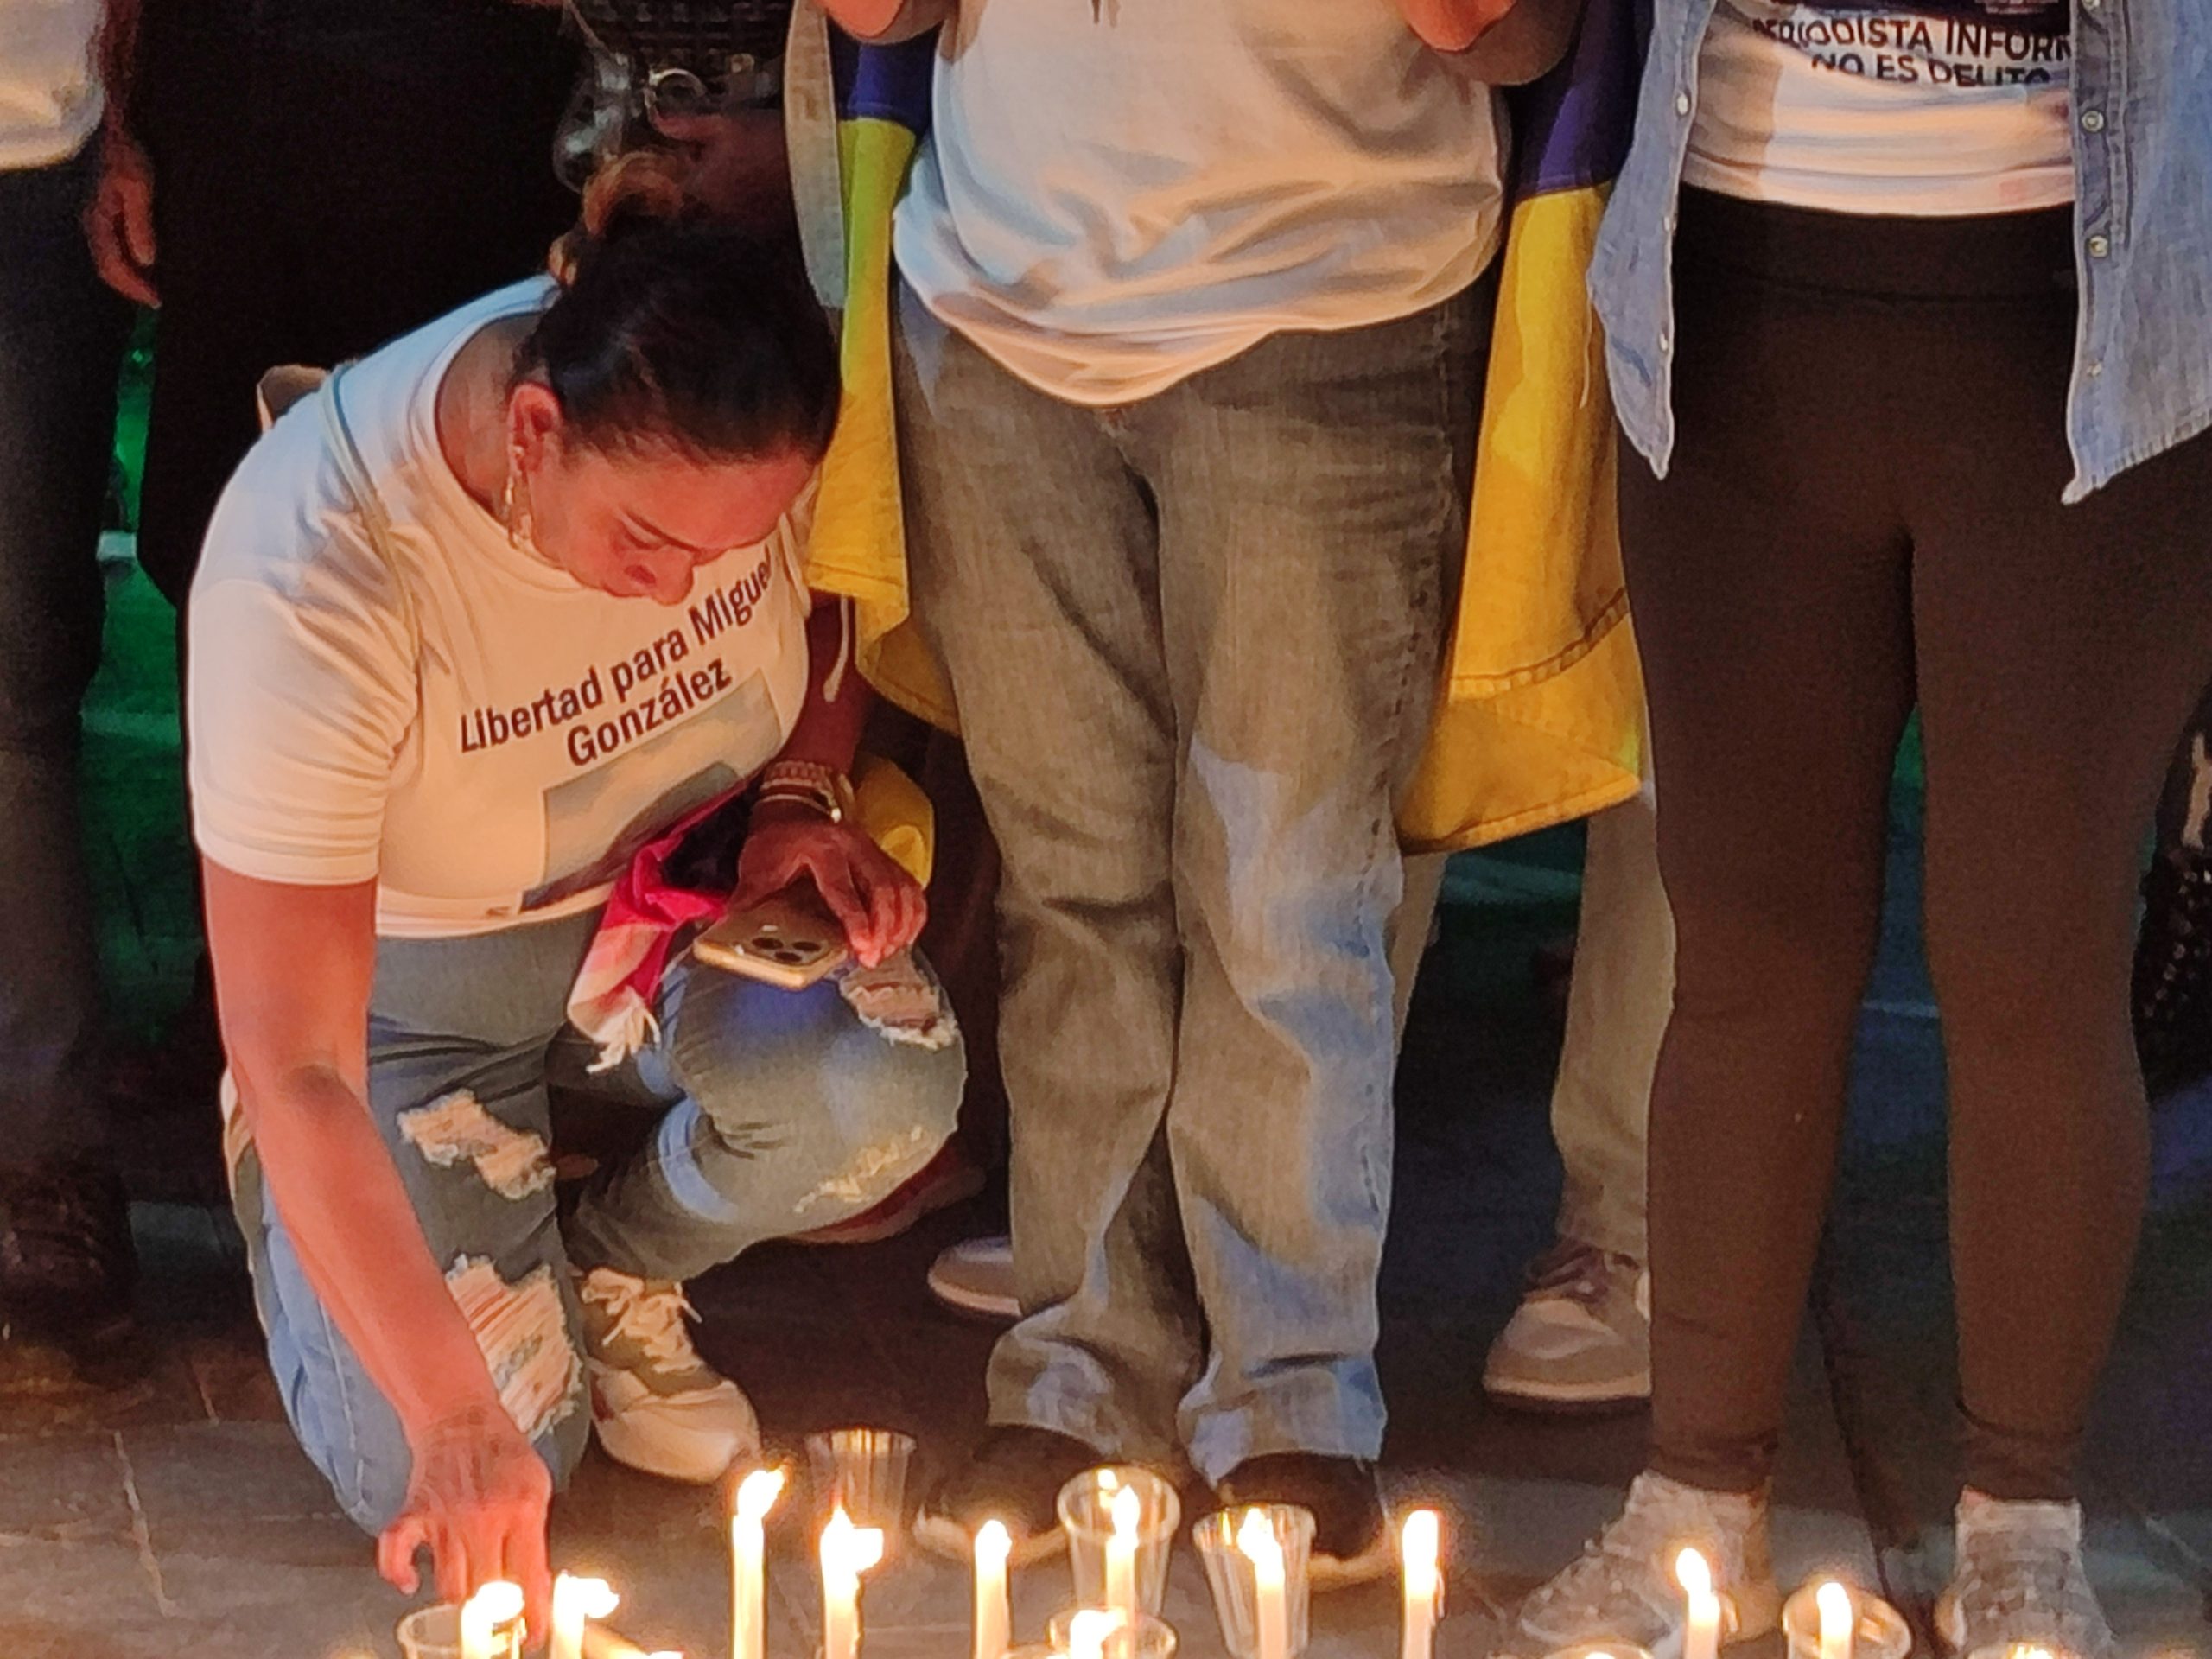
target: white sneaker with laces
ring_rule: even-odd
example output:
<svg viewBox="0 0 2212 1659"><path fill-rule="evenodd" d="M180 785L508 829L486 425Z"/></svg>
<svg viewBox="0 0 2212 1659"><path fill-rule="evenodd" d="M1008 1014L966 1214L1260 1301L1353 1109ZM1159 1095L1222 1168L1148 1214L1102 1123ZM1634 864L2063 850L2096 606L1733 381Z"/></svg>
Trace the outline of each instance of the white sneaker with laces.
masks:
<svg viewBox="0 0 2212 1659"><path fill-rule="evenodd" d="M1711 1566L1724 1611L1723 1641L1731 1643L1763 1637L1778 1624L1781 1598L1771 1565L1766 1491L1730 1495L1707 1492L1648 1471L1633 1483L1622 1514L1586 1548L1581 1557L1531 1594L1523 1603L1506 1638L1506 1653L1530 1657L1591 1643L1640 1645L1655 1659L1681 1659L1685 1599L1674 1572L1677 1554L1686 1546L1700 1548Z"/></svg>
<svg viewBox="0 0 2212 1659"><path fill-rule="evenodd" d="M594 1426L605 1451L617 1460L645 1472L689 1484L709 1484L760 1447L758 1421L750 1402L738 1387L704 1363L693 1344L688 1321L696 1317L678 1282L645 1280L601 1267L577 1277L583 1313L583 1337Z"/></svg>
<svg viewBox="0 0 2212 1659"><path fill-rule="evenodd" d="M937 1256L926 1276L929 1291L941 1303L960 1313L1009 1323L1020 1318L1020 1306L1016 1290L1010 1237L1004 1236L970 1238L947 1248Z"/></svg>
<svg viewBox="0 0 2212 1659"><path fill-rule="evenodd" d="M1485 1392L1503 1403L1535 1409L1580 1409L1643 1402L1650 1396L1649 1274L1631 1258L1563 1237L1530 1268L1529 1287L1511 1319L1491 1345L1482 1379Z"/></svg>
<svg viewBox="0 0 2212 1659"><path fill-rule="evenodd" d="M2081 1659L2111 1659L2115 1640L2088 1580L2082 1553L2082 1512L2077 1503L1998 1500L1968 1488L1962 1495L1956 1514L1956 1554L1953 1576L1935 1609L1936 1633L1945 1649L1955 1656L2003 1655L2022 1645L2076 1656Z"/></svg>

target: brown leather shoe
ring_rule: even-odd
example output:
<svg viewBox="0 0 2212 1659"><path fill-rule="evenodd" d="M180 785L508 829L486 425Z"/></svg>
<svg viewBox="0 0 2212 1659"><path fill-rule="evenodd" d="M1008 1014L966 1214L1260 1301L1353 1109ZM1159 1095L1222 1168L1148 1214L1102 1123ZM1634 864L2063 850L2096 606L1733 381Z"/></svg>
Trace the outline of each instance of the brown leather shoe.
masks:
<svg viewBox="0 0 2212 1659"><path fill-rule="evenodd" d="M123 1183L110 1171L84 1163L0 1164L0 1324L35 1337L67 1343L109 1338L129 1325L137 1267Z"/></svg>

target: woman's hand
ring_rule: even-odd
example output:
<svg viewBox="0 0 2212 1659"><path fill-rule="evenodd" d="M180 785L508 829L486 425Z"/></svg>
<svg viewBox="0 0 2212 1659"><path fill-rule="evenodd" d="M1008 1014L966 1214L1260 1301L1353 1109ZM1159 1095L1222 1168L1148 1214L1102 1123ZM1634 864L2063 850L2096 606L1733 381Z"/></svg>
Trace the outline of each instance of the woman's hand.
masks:
<svg viewBox="0 0 2212 1659"><path fill-rule="evenodd" d="M435 1422L410 1440L412 1471L403 1510L378 1541L380 1574L404 1593L414 1593L420 1584L414 1556L425 1545L433 1552L436 1593L442 1601L461 1603L486 1583L502 1580L516 1583L524 1592L526 1624L533 1648L550 1630L551 1585L548 1545L548 1515L552 1490L550 1473L503 1408L474 1405Z"/></svg>
<svg viewBox="0 0 2212 1659"><path fill-rule="evenodd" d="M160 302L153 282L156 247L153 213L154 179L151 166L143 149L124 127L111 121L104 134L100 175L84 217L84 228L99 275L110 288L134 302L152 308Z"/></svg>
<svg viewBox="0 0 2212 1659"><path fill-rule="evenodd" d="M772 803L755 808L741 855L738 880L730 902L733 912L747 908L785 887L803 874L810 876L828 907L845 930L848 944L862 965L873 967L914 943L926 920L926 899L920 886L855 823L830 820L806 805Z"/></svg>

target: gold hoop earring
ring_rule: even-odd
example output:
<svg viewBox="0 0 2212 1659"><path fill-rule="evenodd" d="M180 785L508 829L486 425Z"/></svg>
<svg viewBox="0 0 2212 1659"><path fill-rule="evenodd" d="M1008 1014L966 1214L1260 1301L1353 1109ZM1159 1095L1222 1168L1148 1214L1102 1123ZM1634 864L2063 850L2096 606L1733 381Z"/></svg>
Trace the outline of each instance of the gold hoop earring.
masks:
<svg viewBox="0 0 2212 1659"><path fill-rule="evenodd" d="M500 518L512 545L532 557L543 560L534 539L534 519L523 468L523 448L518 442L510 446L507 469L502 492Z"/></svg>

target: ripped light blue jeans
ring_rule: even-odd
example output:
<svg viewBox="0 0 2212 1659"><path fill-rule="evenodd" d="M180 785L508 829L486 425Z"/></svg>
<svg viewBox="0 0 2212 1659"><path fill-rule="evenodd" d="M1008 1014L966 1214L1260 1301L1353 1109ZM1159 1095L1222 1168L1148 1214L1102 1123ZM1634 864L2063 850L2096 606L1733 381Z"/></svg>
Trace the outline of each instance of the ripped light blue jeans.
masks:
<svg viewBox="0 0 2212 1659"><path fill-rule="evenodd" d="M832 982L791 993L675 957L661 985L655 1043L613 1072L586 1076L588 1046L564 1020L565 999L598 920L589 914L459 939L379 942L369 1031L369 1104L435 1256L469 1316L505 1398L560 1483L579 1461L588 1434L572 1273L601 1266L647 1278L687 1280L763 1241L820 1227L864 1211L920 1168L952 1129L965 1069L960 1044L933 1049L895 1042L861 1022ZM411 1459L399 1421L315 1294L250 1155L239 1173L238 1198L271 1363L293 1429L352 1518L373 1533L392 1520L404 1498ZM637 1154L596 1179L566 1225L556 1220L548 1079L587 1088L660 1115L657 1128Z"/></svg>

